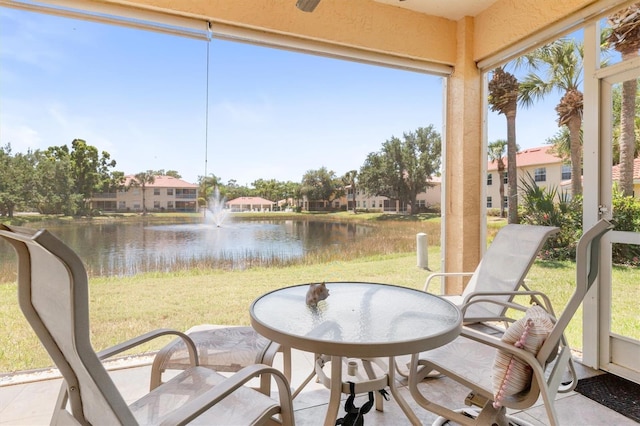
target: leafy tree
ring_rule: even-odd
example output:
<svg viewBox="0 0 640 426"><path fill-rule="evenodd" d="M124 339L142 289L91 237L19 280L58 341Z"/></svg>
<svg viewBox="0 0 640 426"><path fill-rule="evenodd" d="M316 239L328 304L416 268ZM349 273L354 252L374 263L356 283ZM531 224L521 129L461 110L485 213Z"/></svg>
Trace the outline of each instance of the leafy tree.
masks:
<svg viewBox="0 0 640 426"><path fill-rule="evenodd" d="M47 151L36 151L36 164L35 171L37 186L37 193L36 206L38 211L43 214L56 214L75 215L77 211L77 206L81 196L73 193L73 177L71 171L71 161L68 155L62 156L54 154L53 150L49 149Z"/></svg>
<svg viewBox="0 0 640 426"><path fill-rule="evenodd" d="M488 148L488 152L490 163L497 163L499 182L500 204L500 217L505 217L504 204L504 176L505 168L504 159L505 149L507 148L508 142L504 140L500 139L493 142L489 143Z"/></svg>
<svg viewBox="0 0 640 426"><path fill-rule="evenodd" d="M281 183L282 198L286 200L286 205L291 205L297 208L299 207L299 202L302 198L301 187L302 187L300 183L291 181Z"/></svg>
<svg viewBox="0 0 640 426"><path fill-rule="evenodd" d="M224 196L228 200L232 200L239 197L246 197L251 196L254 194L249 187L239 185L236 180L232 179L227 182L227 184L220 187L220 194Z"/></svg>
<svg viewBox="0 0 640 426"><path fill-rule="evenodd" d="M356 186L356 179L358 174L358 170L352 170L344 174L342 179L344 186L350 186L353 196L352 204L353 213L355 214L357 213L356 200L357 187Z"/></svg>
<svg viewBox="0 0 640 426"><path fill-rule="evenodd" d="M262 179L258 179L251 184L255 189L255 193L256 195L269 200L275 202L282 198L281 193L278 182L274 179L266 180Z"/></svg>
<svg viewBox="0 0 640 426"><path fill-rule="evenodd" d="M403 140L393 137L384 143L380 151L369 154L359 172L359 186L369 194L400 200L400 203L411 205L411 214L417 213L417 195L433 185L428 181L439 171L441 163L441 138L431 125L425 128L419 128L414 132L403 133Z"/></svg>
<svg viewBox="0 0 640 426"><path fill-rule="evenodd" d="M105 192L111 192L118 191L124 189L124 186L126 179L123 171L113 171L110 175L110 179L103 182L103 186L102 191Z"/></svg>
<svg viewBox="0 0 640 426"><path fill-rule="evenodd" d="M212 196L216 187L220 188L221 184L221 179L213 174L208 175L210 176L198 176L199 193L199 197L198 204L201 206L206 206L208 201ZM219 189L222 195L224 195L223 191Z"/></svg>
<svg viewBox="0 0 640 426"><path fill-rule="evenodd" d="M12 217L13 215L13 210L12 206L16 203L11 201L10 178L9 172L12 162L11 145L8 144L4 147L0 147L0 215Z"/></svg>
<svg viewBox="0 0 640 426"><path fill-rule="evenodd" d="M636 78L622 83L622 97L620 117L619 157L620 171L620 187L624 196L633 196L633 167L635 155L636 141L635 127L637 84ZM640 3L636 3L608 17L608 23L612 26L607 40L615 50L621 53L623 60L630 60L638 56L640 45Z"/></svg>
<svg viewBox="0 0 640 426"><path fill-rule="evenodd" d="M552 146L549 152L557 156L562 159L568 163L570 162L570 146L571 142L568 128L566 126L562 126L552 137L546 139L546 143L552 145ZM582 131L580 135L581 145L582 143Z"/></svg>
<svg viewBox="0 0 640 426"><path fill-rule="evenodd" d="M564 38L555 41L536 50L525 57L531 71L520 84L520 99L524 106L528 106L555 90L564 94L556 108L558 119L558 125L568 127L570 142L570 154L572 170L572 195L582 195L582 147L580 134L583 114L583 95L580 89L583 67L583 45L573 40Z"/></svg>
<svg viewBox="0 0 640 426"><path fill-rule="evenodd" d="M489 96L488 102L492 111L505 115L507 122L507 147L508 205L509 212L508 217L508 223L518 223L517 168L516 160L517 156L516 129L516 119L519 89L520 85L516 77L512 74L504 70L504 67L498 67L493 72L492 78L488 84ZM501 215L503 212L503 198L501 198ZM501 196L503 197L504 188L501 186L502 191Z"/></svg>
<svg viewBox="0 0 640 426"><path fill-rule="evenodd" d="M15 211L18 209L26 208L33 199L35 195L35 188L33 176L33 156L31 152L24 154L19 153L12 156L12 150L10 144L0 148L0 213L9 217L13 217Z"/></svg>
<svg viewBox="0 0 640 426"><path fill-rule="evenodd" d="M111 159L109 153L105 151L99 153L96 147L89 145L83 139L73 139L70 150L67 145L51 147L47 149L47 155L57 161L69 161L69 173L72 179L71 196L75 201L75 214L86 214L88 211L88 203L93 193L101 190L110 183L112 178L109 170L116 166L116 161Z"/></svg>
<svg viewBox="0 0 640 426"><path fill-rule="evenodd" d="M142 192L142 199L143 215L147 215L146 200L146 186L155 182L155 171L151 170L147 170L146 172L140 172L136 174L131 180L128 187L140 187Z"/></svg>
<svg viewBox="0 0 640 426"><path fill-rule="evenodd" d="M317 170L310 170L305 173L302 179L301 188L301 192L310 202L319 200L324 202L325 206L330 205L332 201L342 195L341 181L337 178L334 171L330 171L324 166Z"/></svg>
<svg viewBox="0 0 640 426"><path fill-rule="evenodd" d="M183 177L177 171L173 170L170 170L161 169L154 171L155 175L158 176L169 176L173 177L177 179L181 179Z"/></svg>

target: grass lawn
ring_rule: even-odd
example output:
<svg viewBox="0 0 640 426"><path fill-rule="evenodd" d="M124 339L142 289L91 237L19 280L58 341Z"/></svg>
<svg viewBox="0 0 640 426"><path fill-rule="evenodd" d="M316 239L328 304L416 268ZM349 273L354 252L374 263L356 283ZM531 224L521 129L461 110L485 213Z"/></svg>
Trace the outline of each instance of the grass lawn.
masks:
<svg viewBox="0 0 640 426"><path fill-rule="evenodd" d="M167 327L185 330L193 325L204 323L219 324L249 324L248 307L255 298L270 290L293 284L322 281L367 281L389 283L421 289L429 272L417 268L415 254L402 254L371 257L348 261L335 261L322 264L248 270L244 271L197 271L169 274L147 274L123 278L95 278L90 280L90 298L92 341L97 351L155 328ZM24 319L17 305L15 283L0 285L0 310L5 332L0 335L0 373L45 367L53 365ZM530 286L548 294L559 312L566 303L574 285L575 265L570 262L551 262L537 261L528 275ZM614 281L625 284L624 297L616 301L617 308L616 321L623 325L625 335L640 339L640 323L634 302L640 297L639 281L640 270L628 268L615 268ZM568 337L573 348L581 348L581 310L569 326ZM430 265L434 270L439 258L439 247L432 247L429 252ZM143 350L150 351L163 346L169 340L159 340L154 344L146 345ZM437 292L439 284L435 279L429 291Z"/></svg>
<svg viewBox="0 0 640 426"><path fill-rule="evenodd" d="M249 304L257 297L270 290L290 285L322 281L365 281L387 283L421 289L429 272L418 268L415 252L415 236L417 232L426 232L429 237L429 265L435 272L440 268L439 219L430 216L390 218L374 215L342 213L338 220L370 221L377 229L375 238L364 245L355 244L338 253L334 250L307 260L302 264L250 269L242 271L228 271L195 268L175 273L149 273L128 277L90 277L90 309L92 342L95 349L100 350L155 328L170 328L185 330L196 324L249 325ZM51 361L18 309L16 283L0 283L0 316L5 330L0 335L0 374L51 366ZM637 313L636 301L640 298L640 268L614 267L614 316L612 329L620 334L640 340L640 318ZM557 313L563 310L575 284L575 264L571 262L536 261L527 278L529 286L548 294ZM581 308L570 324L567 334L570 344L578 350L582 347L582 313ZM136 353L157 350L171 339L164 338L137 349ZM436 278L429 291L439 293L439 282ZM499 228L492 222L489 227L491 235Z"/></svg>

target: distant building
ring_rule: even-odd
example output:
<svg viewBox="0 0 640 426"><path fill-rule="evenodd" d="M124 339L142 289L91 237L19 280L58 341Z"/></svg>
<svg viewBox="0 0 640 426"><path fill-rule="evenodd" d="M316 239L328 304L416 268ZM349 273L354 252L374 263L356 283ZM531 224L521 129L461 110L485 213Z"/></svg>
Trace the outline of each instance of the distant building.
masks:
<svg viewBox="0 0 640 426"><path fill-rule="evenodd" d="M383 196L371 196L356 186L356 192L355 201L357 210L362 210L386 212L401 213L409 211L410 207L402 204L399 200L393 199ZM426 191L418 194L416 199L418 210L434 209L439 209L441 202L441 177L435 176L428 181L431 185ZM350 186L346 186L346 195L341 200L348 210L353 210L353 192Z"/></svg>
<svg viewBox="0 0 640 426"><path fill-rule="evenodd" d="M154 183L145 184L144 200L147 212L198 212L198 185L194 184L169 176L156 176ZM125 179L125 189L120 191L105 193L93 193L91 201L91 208L105 212L143 212L143 201L142 186L130 186L135 176L129 174Z"/></svg>
<svg viewBox="0 0 640 426"><path fill-rule="evenodd" d="M274 202L260 197L238 197L225 203L225 208L230 210L232 212L261 212L272 211L275 204Z"/></svg>
<svg viewBox="0 0 640 426"><path fill-rule="evenodd" d="M517 153L516 158L518 188L522 179L528 179L529 174L537 185L542 188L549 187L555 187L559 190L563 190L563 182L570 182L571 178L571 164L563 162L561 158L551 153L552 146L548 145L524 150ZM487 172L487 190L486 207L491 208L500 209L499 176L497 162L489 162ZM505 208L508 208L508 191L507 186L508 178L507 174L508 162L506 156L502 158L505 165L504 182L504 187L505 195L502 201Z"/></svg>
<svg viewBox="0 0 640 426"><path fill-rule="evenodd" d="M526 149L517 153L516 159L518 188L522 179L526 179L530 176L540 188L556 187L560 192L571 194L571 163L551 153L552 145L539 147ZM500 209L499 176L497 162L488 162L486 207ZM640 158L635 158L634 163L634 196L640 199ZM502 201L505 207L508 208L507 187L507 172L508 163L506 155L503 159L505 166L504 182L505 186L505 195ZM619 165L612 166L612 181L619 181Z"/></svg>

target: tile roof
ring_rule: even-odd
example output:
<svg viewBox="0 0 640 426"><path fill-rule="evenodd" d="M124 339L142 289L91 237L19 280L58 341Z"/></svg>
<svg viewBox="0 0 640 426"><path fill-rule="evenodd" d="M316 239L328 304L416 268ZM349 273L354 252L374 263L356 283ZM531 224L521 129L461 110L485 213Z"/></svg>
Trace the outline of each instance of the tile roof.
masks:
<svg viewBox="0 0 640 426"><path fill-rule="evenodd" d="M196 184L189 183L181 179L176 178L171 176L155 176L155 180L154 183L150 183L145 185L145 187L150 188L198 188L198 185ZM134 175L126 175L125 178L125 186L128 186L134 178Z"/></svg>
<svg viewBox="0 0 640 426"><path fill-rule="evenodd" d="M633 180L636 181L640 181L640 157L634 159L633 171ZM617 182L620 178L620 166L615 164L612 168L612 179Z"/></svg>
<svg viewBox="0 0 640 426"><path fill-rule="evenodd" d="M232 200L226 202L226 204L231 205L257 205L274 204L274 202L260 197L239 197Z"/></svg>
<svg viewBox="0 0 640 426"><path fill-rule="evenodd" d="M563 162L561 158L551 153L552 146L549 145L526 149L517 153L516 162L518 167L524 167L538 165L559 163ZM498 170L497 162L488 161L488 170ZM503 159L506 168L508 166L507 155Z"/></svg>

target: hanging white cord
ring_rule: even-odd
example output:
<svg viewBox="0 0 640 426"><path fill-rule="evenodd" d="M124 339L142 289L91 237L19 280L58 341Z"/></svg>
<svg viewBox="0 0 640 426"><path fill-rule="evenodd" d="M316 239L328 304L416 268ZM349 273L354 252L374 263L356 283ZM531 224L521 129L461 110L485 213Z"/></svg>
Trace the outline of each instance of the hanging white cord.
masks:
<svg viewBox="0 0 640 426"><path fill-rule="evenodd" d="M209 112L209 63L211 38L211 24L212 23L208 22L208 33L206 49L206 87L205 91L206 95L205 114L205 153L203 187L205 202L205 208L203 213L206 218L206 212L208 208L208 198L206 193L207 187L207 176L208 154L208 134Z"/></svg>

